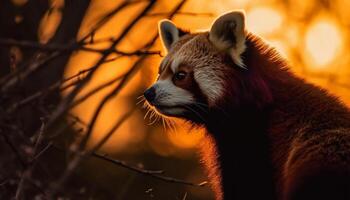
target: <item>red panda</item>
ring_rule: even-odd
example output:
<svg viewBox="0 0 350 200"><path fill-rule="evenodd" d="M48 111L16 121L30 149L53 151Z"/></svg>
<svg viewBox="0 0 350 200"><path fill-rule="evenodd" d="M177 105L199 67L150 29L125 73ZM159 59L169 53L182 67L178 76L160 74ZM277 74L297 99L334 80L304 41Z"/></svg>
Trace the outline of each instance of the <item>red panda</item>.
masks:
<svg viewBox="0 0 350 200"><path fill-rule="evenodd" d="M250 199L283 200L350 200L350 110L339 100L324 90L303 80L289 71L287 62L272 48L257 36L245 30L245 14L240 11L232 11L217 18L208 32L188 33L178 28L170 21L164 20L159 23L159 32L161 40L168 53L159 66L159 76L155 84L145 91L144 95L150 105L162 115L184 119L207 130L207 142L203 149L203 158L217 200Z"/></svg>

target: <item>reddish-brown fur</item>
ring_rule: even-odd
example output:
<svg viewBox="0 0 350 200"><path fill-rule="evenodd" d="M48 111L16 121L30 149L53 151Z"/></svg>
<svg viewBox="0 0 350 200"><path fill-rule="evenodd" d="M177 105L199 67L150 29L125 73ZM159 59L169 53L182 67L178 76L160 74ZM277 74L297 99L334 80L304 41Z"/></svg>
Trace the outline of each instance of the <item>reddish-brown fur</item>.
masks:
<svg viewBox="0 0 350 200"><path fill-rule="evenodd" d="M213 109L210 114L209 121L206 125L208 131L212 133L217 147L218 161L221 170L219 174L225 199L272 199L295 200L318 199L350 199L350 111L342 102L322 89L306 82L288 71L286 63L271 49L262 41L255 36L250 34L247 38L247 49L243 56L244 62L248 70L236 68L232 71L232 80L226 80L227 93L219 104L220 109Z"/></svg>
<svg viewBox="0 0 350 200"><path fill-rule="evenodd" d="M231 64L232 69L226 69L231 78L225 81L226 93L218 104L216 108L211 108L204 124L211 136L211 141L204 149L205 153L204 160L207 164L218 199L223 195L225 200L238 199L268 199L295 200L328 199L341 200L350 199L350 111L342 102L324 90L306 82L289 71L286 62L279 57L277 53L256 36L249 34L246 41L247 49L242 56L248 71ZM211 148L215 142L216 149ZM212 160L217 160L216 165Z"/></svg>
<svg viewBox="0 0 350 200"><path fill-rule="evenodd" d="M208 139L203 149L203 157L213 188L217 195L217 200L230 200L234 199L251 200L261 199L265 200L343 200L350 199L350 111L342 102L324 90L297 77L288 70L288 64L271 48L260 39L252 34L246 36L246 49L241 56L247 69L237 66L227 52L220 52L209 42L208 33L187 34L183 36L172 46L170 59L174 59L175 52L193 38L197 37L196 43L190 47L198 49L185 49L189 59L193 56L201 57L206 56L208 62L214 58L218 66L212 66L212 71L207 74L215 75L215 70L221 75L214 78L222 80L224 92L218 100L210 104L208 99L209 91L201 91L202 83L193 76L193 70L204 70L199 66L183 63L178 69L187 72L188 76L181 81L172 81L175 85L193 94L195 101L192 105L184 105L189 110L176 117L182 117L197 125L204 126L208 132ZM160 79L170 78L175 74L166 65L160 75ZM210 77L204 81L210 82ZM207 64L206 70L210 69Z"/></svg>

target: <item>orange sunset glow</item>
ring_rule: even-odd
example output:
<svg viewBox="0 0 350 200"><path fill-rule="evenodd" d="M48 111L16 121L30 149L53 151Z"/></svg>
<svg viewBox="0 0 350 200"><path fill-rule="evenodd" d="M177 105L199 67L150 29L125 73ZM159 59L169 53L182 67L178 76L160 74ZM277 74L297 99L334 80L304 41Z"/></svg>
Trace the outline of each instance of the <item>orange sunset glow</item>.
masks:
<svg viewBox="0 0 350 200"><path fill-rule="evenodd" d="M226 143L226 135L213 134L215 139L206 141L205 127L212 132L226 130L226 121L247 121L247 123L231 123L241 125L235 132L273 133L264 123L270 124L270 113L282 112L276 108L287 106L277 100L291 102L285 88L300 89L299 100L309 94L319 107L326 105L316 93L312 96L311 86L287 74L278 57L263 62L259 51L271 52L258 45L250 37L245 47L243 23L247 31L256 35L279 52L289 65L291 71L308 82L324 88L350 107L350 0L134 0L1 0L0 7L0 126L1 155L0 170L7 174L0 174L0 199L58 199L177 200L214 200L215 189L219 190L220 170L214 159L216 155L237 158L229 154L215 152L213 141L222 139L227 146L231 146L231 139ZM180 32L170 22L158 23L161 19L170 19L180 30L195 32L213 30L205 41L195 40L195 47L185 47L183 59L174 64L179 54L168 56L160 80L169 75L167 80L151 88L150 98L143 94L157 79L160 64L167 52L162 45L158 33L160 26L163 43L177 41ZM186 62L187 50L194 52L203 52L204 47L208 56L209 49L216 51L210 59L219 62L222 70L217 79L231 75L238 85L227 94L224 90L231 86L231 79L207 81L208 70L204 73ZM278 70L267 68L243 72L221 67L230 65L226 61L244 67L244 62L249 66L281 65ZM196 124L204 125L200 128L183 120L164 116L151 109L153 103L159 111L171 116L181 116ZM291 105L293 111L285 115L294 117L294 110L302 110L301 115L314 113L312 109L302 109L293 101ZM246 131L252 121L261 123L261 129ZM202 155L201 147L206 147L213 155ZM184 43L196 36L188 35L179 39ZM179 91L180 97L172 98L169 91ZM217 187L209 188L207 180L213 180ZM229 13L216 21L218 26L211 25L222 13ZM231 100L233 94L244 94L237 100ZM281 76L270 76L270 71L281 72ZM203 73L206 83L197 84ZM318 116L331 125L324 117L323 109ZM238 112L246 108L257 112ZM177 46L168 52L179 53ZM205 167L218 171L206 173ZM179 84L177 74L184 75ZM233 10L242 10L246 17L240 12L230 13ZM229 116L227 110L234 112L235 117ZM227 102L235 102L233 110ZM217 123L217 115L225 119ZM230 33L221 30L233 27ZM300 123L295 116L297 122L290 120L292 125ZM265 149L276 151L268 144ZM204 39L204 33L195 38ZM172 84L163 84L171 78ZM289 161L289 155L280 153ZM223 152L230 148L217 148ZM244 77L242 82L236 73ZM200 92L192 92L197 88L201 88ZM169 99L180 102L168 103ZM232 55L223 55L224 50ZM306 120L305 125L314 124ZM215 105L210 101L227 106ZM167 113L168 109L177 113ZM228 97L220 102L222 96ZM251 51L241 54L246 49Z"/></svg>
<svg viewBox="0 0 350 200"><path fill-rule="evenodd" d="M343 12L343 16L337 14L342 11L344 6L336 4L327 10L321 9L318 1L294 1L290 4L296 4L301 6L292 5L286 8L280 1L228 0L213 1L191 0L183 7L183 12L200 13L194 16L183 14L176 15L173 20L179 27L193 31L208 29L215 17L226 11L233 9L244 9L247 17L247 29L252 32L262 37L279 50L283 57L287 58L293 67L292 70L299 75L318 85L331 89L331 92L341 97L350 106L350 53L348 32L349 28L350 15ZM93 136L90 141L90 145L102 138L104 133L125 113L137 105L137 110L115 133L102 149L107 152L121 152L136 153L147 146L156 154L167 157L182 157L192 155L196 148L200 144L203 133L189 133L188 129L183 129L183 125L174 125L182 128L165 128L160 120L154 123L153 119L143 118L146 112L138 102L137 98L156 78L158 67L161 57L155 55L146 60L142 66L138 69L133 78L128 81L127 87L123 88L122 92L105 106L94 129ZM120 44L118 48L128 51L136 50L150 40L157 32L157 22L163 16L152 16L146 18L136 25L125 41ZM81 93L82 95L97 86L117 76L123 75L135 61L133 57L125 57L103 65L98 71L96 76ZM123 24L129 21L133 16L143 5L135 5L116 16L102 29L95 34L96 39L109 38L119 34L123 28ZM74 74L93 64L100 55L87 52L79 52L71 57L65 76ZM96 106L103 96L109 92L113 86L110 86L71 111L84 121L88 122ZM117 1L94 1L93 5L84 22L79 35L83 35L90 28L90 24L100 15L106 12L115 5ZM154 9L154 13L172 10L173 4L169 1L160 1L158 6ZM159 40L152 50L162 50ZM95 46L101 48L105 45L101 43ZM173 129L182 131L168 131Z"/></svg>
<svg viewBox="0 0 350 200"><path fill-rule="evenodd" d="M301 7L300 11L293 5L291 9L287 9L278 1L256 1L252 0L228 1L201 1L191 0L183 8L184 12L200 13L196 16L182 14L175 16L174 21L180 27L193 31L209 29L213 19L222 13L231 9L244 9L247 16L247 29L252 32L261 36L280 51L295 68L292 68L295 72L316 84L332 89L337 95L341 96L346 103L350 105L349 79L350 71L348 67L350 49L346 49L349 39L345 33L349 31L336 14L342 6L336 7L331 10L318 10L317 1L313 4L308 1L298 1ZM113 136L104 146L105 151L123 151L132 145L137 145L147 140L154 151L162 155L175 156L180 149L190 149L197 146L200 141L200 134L189 134L183 131L173 134L163 135L161 140L168 140L168 142L158 142L157 135L164 131L161 120L152 125L148 125L153 119L144 119L145 111L138 105L139 109L119 128ZM151 56L129 81L127 85L118 96L105 107L95 127L91 144L98 140L122 115L137 104L137 97L143 93L141 92L154 81L160 60L160 56ZM159 16L150 16L139 23L129 35L127 40L120 44L119 48L128 51L136 50L147 42L153 35L157 34L157 21L163 18ZM125 57L103 65L89 85L82 91L81 95L107 81L124 74L135 61L132 57ZM96 40L113 37L119 34L123 28L123 23L127 23L143 5L139 4L131 7L116 16L95 35ZM79 52L71 57L66 73L67 77L80 71L93 64L100 55L88 52ZM103 14L118 4L117 1L94 1L89 13L84 20L80 33L82 35L89 30L90 26L98 16ZM84 121L88 121L91 117L92 112L102 97L110 91L113 86L110 86L71 111L76 114ZM172 9L172 3L162 0L154 10L153 13L162 12ZM338 77L336 82L328 81L329 76ZM158 50L162 49L158 41L153 49ZM94 45L99 48L104 48L104 42ZM306 20L302 14L310 15ZM150 136L145 135L151 130ZM154 126L162 126L155 129Z"/></svg>

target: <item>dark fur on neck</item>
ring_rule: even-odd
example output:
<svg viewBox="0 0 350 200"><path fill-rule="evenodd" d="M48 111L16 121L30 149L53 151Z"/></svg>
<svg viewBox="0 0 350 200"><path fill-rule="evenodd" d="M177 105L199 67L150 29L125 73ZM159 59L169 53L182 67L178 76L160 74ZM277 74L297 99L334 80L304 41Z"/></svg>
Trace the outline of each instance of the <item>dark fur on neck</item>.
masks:
<svg viewBox="0 0 350 200"><path fill-rule="evenodd" d="M342 128L344 133L336 136L337 141L346 143L339 147L350 158L350 151L345 149L346 145L350 145L350 111L338 99L330 95L326 91L306 82L289 72L286 63L275 51L254 35L249 34L246 41L247 48L243 56L244 62L248 70L241 69L236 66L230 72L230 78L226 82L226 90L225 98L210 110L205 126L213 140L215 149L203 147L211 150L203 161L207 163L208 157L217 161L217 168L212 164L208 165L210 177L217 182L221 182L221 186L215 185L219 200L223 191L224 200L239 199L281 199L285 200L310 199L323 199L327 190L316 193L311 191L307 178L314 166L309 163L327 162L333 155L323 157L318 160L311 160L297 147L301 146L309 140L322 134L327 135L327 131ZM332 170L337 169L341 175L350 178L350 159L346 163L347 169L337 166ZM328 152L325 146L313 145L321 152ZM305 187L300 189L296 184L302 185L300 181L305 179ZM294 161L294 150L302 161ZM317 141L321 143L327 139L320 137ZM305 152L310 152L305 145ZM319 174L311 174L320 178ZM341 183L346 183L341 180L336 179ZM337 193L342 192L334 188ZM299 174L301 179L296 180ZM325 169L331 168L326 165ZM317 168L321 173L322 169Z"/></svg>

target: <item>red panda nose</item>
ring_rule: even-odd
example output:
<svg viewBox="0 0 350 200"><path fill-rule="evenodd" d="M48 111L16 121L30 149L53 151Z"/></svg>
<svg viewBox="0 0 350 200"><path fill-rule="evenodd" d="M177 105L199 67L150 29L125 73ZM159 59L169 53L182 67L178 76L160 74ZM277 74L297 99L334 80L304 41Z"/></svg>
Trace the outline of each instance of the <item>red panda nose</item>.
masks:
<svg viewBox="0 0 350 200"><path fill-rule="evenodd" d="M156 94L155 89L156 88L152 87L148 89L144 92L144 96L148 102L152 103L155 98Z"/></svg>

